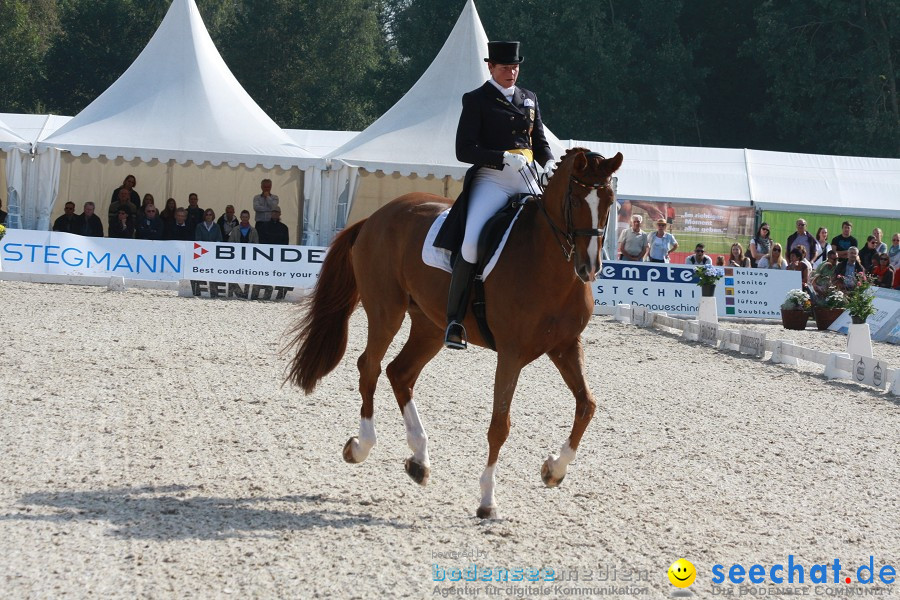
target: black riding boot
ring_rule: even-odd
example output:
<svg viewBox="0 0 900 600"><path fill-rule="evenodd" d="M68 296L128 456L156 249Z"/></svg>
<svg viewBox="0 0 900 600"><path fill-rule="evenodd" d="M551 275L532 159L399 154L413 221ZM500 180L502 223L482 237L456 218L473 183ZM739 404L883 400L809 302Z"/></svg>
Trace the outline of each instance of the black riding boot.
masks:
<svg viewBox="0 0 900 600"><path fill-rule="evenodd" d="M466 261L459 254L453 267L448 299L448 306L447 310L448 326L446 330L444 344L447 348L456 349L466 349L467 345L466 338L466 333L462 323L466 314L469 298L469 287L473 278L475 265Z"/></svg>

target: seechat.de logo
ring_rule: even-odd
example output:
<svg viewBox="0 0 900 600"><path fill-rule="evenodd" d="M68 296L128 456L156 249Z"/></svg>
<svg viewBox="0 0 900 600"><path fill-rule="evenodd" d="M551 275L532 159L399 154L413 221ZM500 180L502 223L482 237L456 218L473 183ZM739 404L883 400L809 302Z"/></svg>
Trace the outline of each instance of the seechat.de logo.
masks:
<svg viewBox="0 0 900 600"><path fill-rule="evenodd" d="M671 564L667 572L669 580L673 586L680 588L687 588L695 581L697 573L695 566L689 561L683 558L681 558Z"/></svg>

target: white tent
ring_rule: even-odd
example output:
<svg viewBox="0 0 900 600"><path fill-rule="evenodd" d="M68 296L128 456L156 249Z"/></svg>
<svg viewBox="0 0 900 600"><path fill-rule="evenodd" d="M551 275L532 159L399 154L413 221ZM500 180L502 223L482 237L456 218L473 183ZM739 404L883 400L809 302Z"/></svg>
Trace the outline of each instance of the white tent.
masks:
<svg viewBox="0 0 900 600"><path fill-rule="evenodd" d="M462 108L461 99L463 94L481 86L490 76L484 59L487 55L487 38L473 0L468 0L457 22L434 61L411 89L389 110L360 134L327 156L364 169L349 217L351 222L367 215L391 199L409 191L424 191L453 197L459 193L464 173L471 166L457 161L455 153L455 135ZM554 156L560 156L565 148L551 132L546 131Z"/></svg>
<svg viewBox="0 0 900 600"><path fill-rule="evenodd" d="M58 201L94 199L103 215L112 192L129 172L137 175L139 191L153 193L159 205L172 196L183 206L189 191L199 192L202 206L212 206L219 213L227 202L249 210L251 197L258 192L260 178L272 178L274 190L280 195L286 224L300 223L299 211L303 194L303 169L323 168L326 162L298 145L266 115L239 84L218 53L204 25L194 0L174 0L156 33L128 70L108 89L78 115L36 145L41 163L35 183L40 189L34 196L28 191L36 212L33 228L45 229L49 224L51 206L59 188ZM58 150L67 152L61 160Z"/></svg>
<svg viewBox="0 0 900 600"><path fill-rule="evenodd" d="M0 118L0 199L6 199L5 211L9 213L7 224L14 227L20 227L19 202L24 182L23 168L27 155L30 150L31 144L12 130L4 121Z"/></svg>

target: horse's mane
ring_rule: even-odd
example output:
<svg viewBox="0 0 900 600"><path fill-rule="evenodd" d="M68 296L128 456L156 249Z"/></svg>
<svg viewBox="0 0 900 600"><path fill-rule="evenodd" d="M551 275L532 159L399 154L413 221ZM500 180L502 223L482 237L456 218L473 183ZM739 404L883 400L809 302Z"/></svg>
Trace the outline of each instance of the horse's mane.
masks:
<svg viewBox="0 0 900 600"><path fill-rule="evenodd" d="M550 184L557 176L557 174L564 174L566 179L571 175L575 155L579 153L587 153L591 150L581 147L574 147L567 150L558 162L556 168L548 179L546 187L549 188Z"/></svg>

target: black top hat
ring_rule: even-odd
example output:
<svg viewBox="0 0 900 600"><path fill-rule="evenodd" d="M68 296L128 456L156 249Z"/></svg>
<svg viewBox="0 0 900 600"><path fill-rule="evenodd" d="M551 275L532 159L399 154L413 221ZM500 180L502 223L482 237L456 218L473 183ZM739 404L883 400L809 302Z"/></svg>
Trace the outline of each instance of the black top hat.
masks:
<svg viewBox="0 0 900 600"><path fill-rule="evenodd" d="M519 41L493 41L488 43L488 58L484 58L485 62L490 62L496 64L518 64L524 62L524 57L519 55Z"/></svg>

